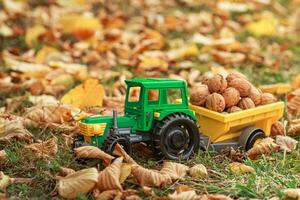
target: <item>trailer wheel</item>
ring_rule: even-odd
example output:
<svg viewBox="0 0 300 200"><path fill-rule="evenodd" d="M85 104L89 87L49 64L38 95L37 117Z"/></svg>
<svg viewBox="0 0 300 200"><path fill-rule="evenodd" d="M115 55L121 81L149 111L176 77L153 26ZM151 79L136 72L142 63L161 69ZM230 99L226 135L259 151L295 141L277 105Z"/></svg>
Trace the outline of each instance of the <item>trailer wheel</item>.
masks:
<svg viewBox="0 0 300 200"><path fill-rule="evenodd" d="M200 137L199 131L196 123L191 117L181 113L176 113L168 116L163 120L157 123L153 133L154 138L153 139L153 145L155 149L158 154L162 154L165 158L173 160L183 159L185 160L189 158L193 153L199 149Z"/></svg>
<svg viewBox="0 0 300 200"><path fill-rule="evenodd" d="M260 129L253 126L251 126L246 128L242 131L242 132L239 138L239 145L246 151L247 151L252 148L255 144L257 142L265 137L265 135L264 131Z"/></svg>
<svg viewBox="0 0 300 200"><path fill-rule="evenodd" d="M132 153L132 148L129 139L128 139L125 137L114 134L110 134L112 135L108 136L104 142L104 148L103 146L104 151L110 154L112 154L117 143L119 143L128 154L131 155Z"/></svg>

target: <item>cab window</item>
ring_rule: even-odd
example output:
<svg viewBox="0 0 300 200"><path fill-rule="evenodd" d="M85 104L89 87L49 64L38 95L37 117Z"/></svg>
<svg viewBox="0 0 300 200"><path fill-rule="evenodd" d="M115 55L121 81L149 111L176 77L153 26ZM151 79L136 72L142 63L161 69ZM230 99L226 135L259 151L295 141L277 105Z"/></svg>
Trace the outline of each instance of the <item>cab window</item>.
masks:
<svg viewBox="0 0 300 200"><path fill-rule="evenodd" d="M141 87L130 87L128 95L128 102L133 102L131 103L135 102L139 102L140 98Z"/></svg>
<svg viewBox="0 0 300 200"><path fill-rule="evenodd" d="M158 105L159 103L159 90L157 89L151 89L153 90L148 90L148 105Z"/></svg>
<svg viewBox="0 0 300 200"><path fill-rule="evenodd" d="M167 103L170 104L182 104L182 96L181 89L179 88L175 88L173 89L168 89L167 92Z"/></svg>

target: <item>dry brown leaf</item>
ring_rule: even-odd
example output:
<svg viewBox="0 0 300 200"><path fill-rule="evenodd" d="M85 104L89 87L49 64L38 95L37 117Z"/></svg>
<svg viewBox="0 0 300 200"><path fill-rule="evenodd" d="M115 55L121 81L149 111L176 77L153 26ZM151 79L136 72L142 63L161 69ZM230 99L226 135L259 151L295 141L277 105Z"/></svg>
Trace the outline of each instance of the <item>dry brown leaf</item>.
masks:
<svg viewBox="0 0 300 200"><path fill-rule="evenodd" d="M172 194L168 195L169 199L172 200L198 200L199 198L199 197L194 190L191 190L189 191L178 192L176 191Z"/></svg>
<svg viewBox="0 0 300 200"><path fill-rule="evenodd" d="M6 153L5 150L1 150L0 153L0 163L2 161L6 161L8 158Z"/></svg>
<svg viewBox="0 0 300 200"><path fill-rule="evenodd" d="M107 191L103 191L101 194L99 191L96 192L100 194L95 194L95 192L93 192L93 195L96 200L111 200L120 199L122 195L122 194L123 193L118 190L105 190Z"/></svg>
<svg viewBox="0 0 300 200"><path fill-rule="evenodd" d="M208 177L208 175L207 170L205 166L201 164L197 164L195 165L189 169L189 174L194 178L203 178Z"/></svg>
<svg viewBox="0 0 300 200"><path fill-rule="evenodd" d="M125 161L130 164L137 164L127 153L122 147L120 144L116 144L113 152L113 155L119 156L124 158Z"/></svg>
<svg viewBox="0 0 300 200"><path fill-rule="evenodd" d="M261 142L250 149L247 153L250 159L257 159L260 155L265 154L270 154L279 151L280 147L278 144L276 144L272 138L268 137L269 138L264 138Z"/></svg>
<svg viewBox="0 0 300 200"><path fill-rule="evenodd" d="M293 88L295 89L300 88L300 74L298 75L297 75L293 82Z"/></svg>
<svg viewBox="0 0 300 200"><path fill-rule="evenodd" d="M32 142L32 138L33 138L32 134L25 128L21 119L22 118L11 119L13 120L8 119L0 118L0 143L9 143L13 138L19 140L20 140L28 142Z"/></svg>
<svg viewBox="0 0 300 200"><path fill-rule="evenodd" d="M7 175L5 175L1 170L0 172L0 190L4 190L10 185L14 182L14 179L10 177Z"/></svg>
<svg viewBox="0 0 300 200"><path fill-rule="evenodd" d="M109 165L114 158L114 157L108 154L96 147L92 146L84 146L74 149L74 151L77 157L82 158L90 158L99 159L103 160L106 166Z"/></svg>
<svg viewBox="0 0 300 200"><path fill-rule="evenodd" d="M205 194L207 195L203 195L198 199L201 200L231 200L233 199L229 197L224 195L218 194Z"/></svg>
<svg viewBox="0 0 300 200"><path fill-rule="evenodd" d="M59 169L59 173L61 176L65 176L75 173L75 170L74 170L70 168L64 167L60 167Z"/></svg>
<svg viewBox="0 0 300 200"><path fill-rule="evenodd" d="M187 172L189 168L185 165L178 163L166 161L163 163L162 170L161 168L160 172L168 175L172 178L173 181L180 179L183 179Z"/></svg>
<svg viewBox="0 0 300 200"><path fill-rule="evenodd" d="M281 150L284 151L290 152L296 149L297 146L299 142L296 140L288 136L285 136L279 135L277 136L276 137L276 142L280 147Z"/></svg>
<svg viewBox="0 0 300 200"><path fill-rule="evenodd" d="M61 102L68 104L74 105L76 107L81 108L85 108L95 106L100 106L100 108L103 104L103 98L105 94L104 91L103 86L99 84L98 80L96 79L88 79L82 84L69 91L69 92L62 97Z"/></svg>
<svg viewBox="0 0 300 200"><path fill-rule="evenodd" d="M65 198L70 199L76 198L78 194L84 194L89 192L96 185L98 178L98 172L96 168L87 168L89 169L84 169L71 174L66 176L66 177L61 178L58 182L58 189L59 195Z"/></svg>
<svg viewBox="0 0 300 200"><path fill-rule="evenodd" d="M292 199L299 200L300 200L300 189L298 188L296 189L285 189L284 192L285 196Z"/></svg>
<svg viewBox="0 0 300 200"><path fill-rule="evenodd" d="M138 165L134 165L132 168L132 173L133 175L136 179L138 183L142 186L147 186L151 187L154 186L159 187L167 185L172 183L172 178L167 174L162 173L159 171L155 170L147 169L143 167Z"/></svg>
<svg viewBox="0 0 300 200"><path fill-rule="evenodd" d="M122 190L122 187L120 183L121 168L122 166L123 157L118 157L120 158L115 159L113 163L100 172L99 175L97 184L97 188L101 191L116 189Z"/></svg>
<svg viewBox="0 0 300 200"><path fill-rule="evenodd" d="M255 171L255 169L253 167L245 165L246 164L235 162L231 163L229 165L231 171L235 173L254 173Z"/></svg>
<svg viewBox="0 0 300 200"><path fill-rule="evenodd" d="M24 122L26 126L30 126L35 124L39 125L40 124L47 124L54 123L61 124L65 122L68 122L72 120L71 112L71 108L69 106L57 104L48 104L44 105L38 105L31 107L25 112L24 116L25 120Z"/></svg>
<svg viewBox="0 0 300 200"><path fill-rule="evenodd" d="M296 134L300 132L300 124L294 124L296 125L291 125L287 132L288 135L293 136L298 135Z"/></svg>
<svg viewBox="0 0 300 200"><path fill-rule="evenodd" d="M35 143L25 146L24 148L30 151L37 159L41 159L49 157L53 157L57 152L58 151L58 147L56 141L57 143L57 138L51 138L51 139L37 143Z"/></svg>
<svg viewBox="0 0 300 200"><path fill-rule="evenodd" d="M121 167L120 181L121 185L128 177L131 173L132 169L132 164L123 163Z"/></svg>

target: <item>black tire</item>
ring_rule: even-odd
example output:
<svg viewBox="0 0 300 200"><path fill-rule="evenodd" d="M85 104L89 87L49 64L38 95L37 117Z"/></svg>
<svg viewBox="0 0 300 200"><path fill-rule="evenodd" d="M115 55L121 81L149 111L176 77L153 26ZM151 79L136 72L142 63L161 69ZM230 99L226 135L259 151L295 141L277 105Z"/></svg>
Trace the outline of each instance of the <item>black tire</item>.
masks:
<svg viewBox="0 0 300 200"><path fill-rule="evenodd" d="M186 160L195 152L199 150L200 137L199 130L195 121L191 117L181 113L175 113L168 116L164 119L156 124L153 134L153 145L157 153L163 155L166 159L177 160L182 159Z"/></svg>
<svg viewBox="0 0 300 200"><path fill-rule="evenodd" d="M258 139L262 139L266 136L265 135L264 131L260 129L253 126L251 126L246 128L245 128L242 132L239 138L239 143L242 148L246 151L247 151L253 147L255 143Z"/></svg>
<svg viewBox="0 0 300 200"><path fill-rule="evenodd" d="M113 153L115 146L118 143L122 146L125 151L130 155L132 154L132 147L129 140L125 137L120 136L115 134L112 134L106 138L104 142L104 145L103 150L108 153L111 154Z"/></svg>

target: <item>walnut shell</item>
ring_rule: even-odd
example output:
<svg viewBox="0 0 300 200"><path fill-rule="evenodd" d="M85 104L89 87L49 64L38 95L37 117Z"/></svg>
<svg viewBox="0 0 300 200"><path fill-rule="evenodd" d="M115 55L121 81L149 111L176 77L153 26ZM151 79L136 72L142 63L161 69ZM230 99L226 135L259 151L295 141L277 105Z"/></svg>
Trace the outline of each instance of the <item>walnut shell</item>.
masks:
<svg viewBox="0 0 300 200"><path fill-rule="evenodd" d="M284 135L285 131L285 129L283 123L279 121L275 122L274 124L272 124L270 136L273 137L277 136L278 135Z"/></svg>
<svg viewBox="0 0 300 200"><path fill-rule="evenodd" d="M224 92L224 91L227 87L227 82L226 80L222 75L218 74L209 79L208 84L209 91L212 93L220 93Z"/></svg>
<svg viewBox="0 0 300 200"><path fill-rule="evenodd" d="M252 108L256 107L255 106L254 102L249 98L247 97L245 98L243 98L239 101L238 106L239 107L244 110Z"/></svg>
<svg viewBox="0 0 300 200"><path fill-rule="evenodd" d="M206 100L207 97L210 93L208 89L208 86L206 85L200 85L192 91L190 97L190 102L195 105L201 106L205 104Z"/></svg>
<svg viewBox="0 0 300 200"><path fill-rule="evenodd" d="M238 90L240 94L241 97L246 97L250 94L251 88L251 84L246 80L241 78L237 78L237 79L232 80L229 85L229 87L232 87Z"/></svg>
<svg viewBox="0 0 300 200"><path fill-rule="evenodd" d="M251 88L250 93L248 97L252 99L252 100L256 106L261 104L262 98L262 94L261 90L253 86L251 86Z"/></svg>
<svg viewBox="0 0 300 200"><path fill-rule="evenodd" d="M241 111L243 110L239 107L237 106L233 106L227 109L228 114L229 113L232 113L240 111Z"/></svg>
<svg viewBox="0 0 300 200"><path fill-rule="evenodd" d="M206 103L206 107L211 110L218 112L223 112L225 108L225 101L223 96L217 93L212 93L214 94L210 94L207 98Z"/></svg>
<svg viewBox="0 0 300 200"><path fill-rule="evenodd" d="M273 94L269 93L263 93L262 96L261 101L261 105L265 105L270 104L276 102L277 99L276 98Z"/></svg>
<svg viewBox="0 0 300 200"><path fill-rule="evenodd" d="M231 72L233 73L228 74L226 78L228 84L235 79L240 78L247 80L248 80L246 76L241 73L237 72Z"/></svg>
<svg viewBox="0 0 300 200"><path fill-rule="evenodd" d="M239 91L238 91L234 88L230 87L226 89L222 95L223 95L225 101L226 107L227 108L237 105L237 104L239 101L240 100L240 96Z"/></svg>
<svg viewBox="0 0 300 200"><path fill-rule="evenodd" d="M205 85L208 85L209 79L211 79L214 75L211 73L205 73L201 78L201 83Z"/></svg>

